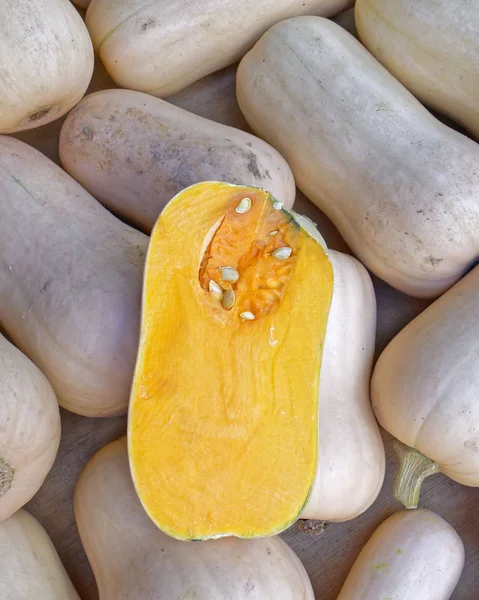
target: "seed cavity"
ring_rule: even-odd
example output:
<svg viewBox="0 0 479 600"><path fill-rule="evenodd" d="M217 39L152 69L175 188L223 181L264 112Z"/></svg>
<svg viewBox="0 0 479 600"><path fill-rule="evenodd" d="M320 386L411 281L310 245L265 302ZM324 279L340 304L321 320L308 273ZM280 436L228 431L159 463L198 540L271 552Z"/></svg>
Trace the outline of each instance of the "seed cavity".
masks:
<svg viewBox="0 0 479 600"><path fill-rule="evenodd" d="M213 298L217 300L221 300L223 296L223 290L220 285L213 280L210 280L209 285L209 290L210 294Z"/></svg>
<svg viewBox="0 0 479 600"><path fill-rule="evenodd" d="M12 484L14 476L14 469L0 457L0 498L8 492Z"/></svg>
<svg viewBox="0 0 479 600"><path fill-rule="evenodd" d="M291 255L292 254L292 250L289 246L286 246L279 248L272 252L272 256L277 259L280 260L284 260L288 259Z"/></svg>
<svg viewBox="0 0 479 600"><path fill-rule="evenodd" d="M241 313L240 314L240 318L243 320L250 320L250 321L255 319L255 315L250 311L245 311Z"/></svg>
<svg viewBox="0 0 479 600"><path fill-rule="evenodd" d="M273 204L273 208L278 211L282 210L283 208L283 203L279 201L274 201Z"/></svg>
<svg viewBox="0 0 479 600"><path fill-rule="evenodd" d="M232 288L228 288L223 294L221 302L222 302L222 306L227 310L231 309L235 303L236 298L234 290Z"/></svg>
<svg viewBox="0 0 479 600"><path fill-rule="evenodd" d="M275 278L269 278L266 280L266 284L268 288L273 289L277 289L283 286L283 284L279 279Z"/></svg>
<svg viewBox="0 0 479 600"><path fill-rule="evenodd" d="M239 278L239 274L237 270L232 267L226 266L224 267L220 267L221 274L223 281L232 282L237 282Z"/></svg>
<svg viewBox="0 0 479 600"><path fill-rule="evenodd" d="M252 203L250 198L248 197L243 197L235 208L235 212L239 214L243 214L249 211Z"/></svg>

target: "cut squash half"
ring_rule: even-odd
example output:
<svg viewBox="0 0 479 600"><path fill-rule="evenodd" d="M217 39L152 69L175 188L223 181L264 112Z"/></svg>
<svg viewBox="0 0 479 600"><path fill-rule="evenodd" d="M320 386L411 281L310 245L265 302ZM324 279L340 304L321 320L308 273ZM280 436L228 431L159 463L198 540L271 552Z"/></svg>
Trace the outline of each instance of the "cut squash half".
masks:
<svg viewBox="0 0 479 600"><path fill-rule="evenodd" d="M142 329L129 413L129 454L131 471L138 496L151 519L166 533L180 540L200 540L230 535L248 538L270 536L285 529L298 518L313 486L317 464L317 447L319 376L328 315L333 291L333 271L324 242L311 221L287 211L270 194L260 189L217 182L203 182L187 188L172 199L160 215L152 234L147 257L143 296Z"/></svg>

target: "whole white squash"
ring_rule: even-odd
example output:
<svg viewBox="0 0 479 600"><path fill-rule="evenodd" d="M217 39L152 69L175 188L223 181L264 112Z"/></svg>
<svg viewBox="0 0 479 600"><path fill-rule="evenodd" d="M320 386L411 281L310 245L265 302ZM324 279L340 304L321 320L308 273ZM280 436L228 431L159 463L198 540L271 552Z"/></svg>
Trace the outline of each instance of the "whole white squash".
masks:
<svg viewBox="0 0 479 600"><path fill-rule="evenodd" d="M0 0L0 87L0 133L10 133L40 126L59 118L69 110L82 98L89 84L93 71L94 60L92 43L82 19L69 0Z"/></svg>
<svg viewBox="0 0 479 600"><path fill-rule="evenodd" d="M454 529L441 517L430 510L419 509L412 511L404 510L394 514L383 522L373 534L359 555L348 576L337 600L448 600L453 592L461 574L464 564L464 547L461 539Z"/></svg>
<svg viewBox="0 0 479 600"><path fill-rule="evenodd" d="M465 277L403 329L389 344L380 357L374 371L371 387L373 408L382 426L410 449L400 448L401 469L395 484L395 494L408 508L417 505L420 484L424 476L438 470L457 482L471 486L479 486L479 265Z"/></svg>

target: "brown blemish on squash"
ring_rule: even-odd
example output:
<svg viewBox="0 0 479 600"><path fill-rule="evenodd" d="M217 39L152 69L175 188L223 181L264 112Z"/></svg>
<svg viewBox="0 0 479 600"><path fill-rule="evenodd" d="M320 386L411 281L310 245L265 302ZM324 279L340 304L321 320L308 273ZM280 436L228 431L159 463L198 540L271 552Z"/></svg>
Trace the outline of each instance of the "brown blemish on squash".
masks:
<svg viewBox="0 0 479 600"><path fill-rule="evenodd" d="M11 486L14 476L14 469L0 457L0 498L6 494L9 490Z"/></svg>
<svg viewBox="0 0 479 600"><path fill-rule="evenodd" d="M155 18L151 17L141 25L141 31L144 32L147 30L152 28L155 27L155 26L157 22Z"/></svg>
<svg viewBox="0 0 479 600"><path fill-rule="evenodd" d="M50 117L57 113L60 108L60 103L55 105L46 105L38 108L23 118L19 124L20 127L25 127L38 126L42 124L46 121L46 117Z"/></svg>
<svg viewBox="0 0 479 600"><path fill-rule="evenodd" d="M256 178L261 178L261 173L258 166L257 157L254 153L255 152L251 152L247 153L246 158L248 159L247 166L248 171Z"/></svg>
<svg viewBox="0 0 479 600"><path fill-rule="evenodd" d="M46 293L47 290L51 283L51 279L48 279L43 285L41 289L41 293L43 294Z"/></svg>
<svg viewBox="0 0 479 600"><path fill-rule="evenodd" d="M82 127L81 131L83 135L84 139L88 140L86 141L91 141L93 138L94 133L92 129L87 125L86 125Z"/></svg>
<svg viewBox="0 0 479 600"><path fill-rule="evenodd" d="M32 122L43 119L45 116L49 114L52 108L51 106L45 106L32 113L28 116L28 121Z"/></svg>
<svg viewBox="0 0 479 600"><path fill-rule="evenodd" d="M145 258L145 249L138 245L131 244L126 248L125 255L126 260L131 264L135 266L143 265Z"/></svg>

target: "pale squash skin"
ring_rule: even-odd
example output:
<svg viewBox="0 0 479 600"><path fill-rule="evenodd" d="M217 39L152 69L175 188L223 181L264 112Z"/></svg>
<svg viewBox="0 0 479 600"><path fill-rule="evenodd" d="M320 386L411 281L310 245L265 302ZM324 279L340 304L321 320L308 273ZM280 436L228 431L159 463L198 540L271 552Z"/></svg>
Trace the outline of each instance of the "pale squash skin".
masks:
<svg viewBox="0 0 479 600"><path fill-rule="evenodd" d="M419 600L448 600L452 594L461 574L464 564L464 547L461 539L454 529L438 515L426 509L398 511L382 523L369 540L357 558L346 580L337 600Z"/></svg>
<svg viewBox="0 0 479 600"><path fill-rule="evenodd" d="M203 77L239 60L269 27L284 19L303 14L316 14L328 17L337 14L353 5L353 0L262 0L260 10L256 0L212 0L173 2L169 0L158 0L148 3L143 0L93 0L87 12L86 23L91 35L95 49L112 77L119 86L149 93L159 97L171 95Z"/></svg>
<svg viewBox="0 0 479 600"><path fill-rule="evenodd" d="M288 165L278 152L261 140L247 133L204 119L162 100L131 90L106 90L86 97L67 117L60 135L60 157L63 167L106 207L147 233L151 231L162 209L172 197L189 185L207 180L217 180L263 188L269 191L289 209L293 204L295 196L294 178Z"/></svg>
<svg viewBox="0 0 479 600"><path fill-rule="evenodd" d="M355 9L357 25L361 41L379 61L421 101L456 121L479 139L479 13L475 0L453 0L446 2L439 0L357 0Z"/></svg>
<svg viewBox="0 0 479 600"><path fill-rule="evenodd" d="M298 186L334 223L352 250L371 271L397 289L416 297L436 297L456 282L479 255L479 145L439 122L348 33L332 21L316 17L301 17L282 22L270 29L240 63L237 78L237 95L241 110L254 131L280 151L291 167Z"/></svg>
<svg viewBox="0 0 479 600"><path fill-rule="evenodd" d="M0 524L0 574L0 600L80 600L66 572L48 535L39 522L22 508L7 520Z"/></svg>
<svg viewBox="0 0 479 600"><path fill-rule="evenodd" d="M371 391L374 410L382 426L394 436L407 445L415 448L438 464L441 471L456 482L479 487L479 268L477 267L402 330L390 343L379 358L373 375Z"/></svg>
<svg viewBox="0 0 479 600"><path fill-rule="evenodd" d="M382 439L370 405L369 386L375 343L376 321L376 302L372 282L365 268L355 258L329 249L329 256L333 266L334 278L333 296L330 308L320 374L318 434L318 460L315 484L300 518L340 522L354 518L368 509L378 495L383 482L385 470L385 457Z"/></svg>
<svg viewBox="0 0 479 600"><path fill-rule="evenodd" d="M4 17L0 22L0 133L10 133L43 125L60 117L73 107L83 96L92 76L94 62L93 47L86 27L76 9L66 0L1 0L0 10Z"/></svg>
<svg viewBox="0 0 479 600"><path fill-rule="evenodd" d="M0 269L0 324L12 340L45 374L55 390L61 405L77 413L89 416L107 416L125 412L137 348L141 297L142 268L147 241L146 236L122 223L107 211L77 183L39 152L14 138L0 137L0 254L2 258Z"/></svg>
<svg viewBox="0 0 479 600"><path fill-rule="evenodd" d="M126 438L122 438L99 451L90 461L79 478L74 497L75 516L82 541L94 572L99 591L100 600L156 600L160 598L170 598L204 600L259 600L314 600L313 590L303 566L292 550L278 537L255 540L243 540L228 538L197 543L184 543L169 537L156 528L144 511L136 495L129 472Z"/></svg>
<svg viewBox="0 0 479 600"><path fill-rule="evenodd" d="M0 337L0 522L8 518L31 499L41 486L55 459L60 439L60 417L57 399L51 386L45 377L31 361L2 336Z"/></svg>

